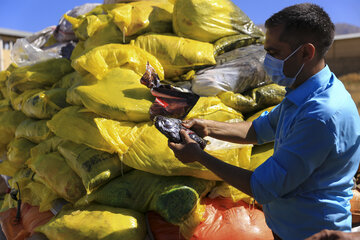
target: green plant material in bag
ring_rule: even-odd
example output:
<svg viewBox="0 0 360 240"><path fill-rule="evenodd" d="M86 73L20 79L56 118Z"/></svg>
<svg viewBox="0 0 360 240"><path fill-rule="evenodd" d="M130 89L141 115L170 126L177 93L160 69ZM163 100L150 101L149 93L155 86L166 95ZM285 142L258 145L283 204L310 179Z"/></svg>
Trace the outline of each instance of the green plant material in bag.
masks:
<svg viewBox="0 0 360 240"><path fill-rule="evenodd" d="M68 166L64 158L57 152L53 152L48 154L39 155L34 158L30 158L27 162L27 164L42 180L50 188L60 196L66 200L70 202L74 202L80 198L85 195L86 191L79 176Z"/></svg>
<svg viewBox="0 0 360 240"><path fill-rule="evenodd" d="M174 32L179 36L185 37L206 42L213 42L223 37L238 34L245 34L254 37L263 37L264 35L262 31L258 28L254 24L247 15L230 0L177 0L175 3L173 13L173 24Z"/></svg>
<svg viewBox="0 0 360 240"><path fill-rule="evenodd" d="M103 79L92 85L83 86L79 86L74 89L75 92L79 97L86 108L102 116L122 121L126 121L141 122L150 120L149 108L150 108L155 98L152 95L147 87L140 83L141 76L128 69L115 68L109 71L103 78Z"/></svg>
<svg viewBox="0 0 360 240"><path fill-rule="evenodd" d="M77 144L73 142L69 141L65 141L58 146L58 150L65 159L68 164L81 178L87 192L87 193L91 193L94 189L106 183L113 178L125 173L129 171L131 168L122 163L119 158L117 154L112 154L105 152L93 149L85 145L81 144Z"/></svg>
<svg viewBox="0 0 360 240"><path fill-rule="evenodd" d="M161 79L163 79L163 69L161 65L157 59L153 56L147 52L137 47L132 45L114 44L108 44L93 49L85 54L81 56L72 62L72 65L76 71L83 75L90 73L98 79L102 79L106 74L110 70L114 68L121 67L133 70L138 74L141 75L145 72L146 68L146 63L149 62L154 68Z"/></svg>
<svg viewBox="0 0 360 240"><path fill-rule="evenodd" d="M259 109L263 109L267 107L279 104L283 99L285 97L285 93L286 93L285 87L277 85L278 84L267 84L269 85L262 86L251 90L250 96L255 100L257 104Z"/></svg>
<svg viewBox="0 0 360 240"><path fill-rule="evenodd" d="M56 59L52 59L38 63L33 65L16 68L9 77L7 86L8 90L19 94L27 90L31 89L51 87L55 83L60 80L63 76L73 71L71 66L70 61L65 58L58 58Z"/></svg>
<svg viewBox="0 0 360 240"><path fill-rule="evenodd" d="M249 113L272 106L278 104L282 101L285 96L286 91L285 88L276 84L269 84L264 86L253 89L243 94L235 93L230 91L219 93L218 96L224 104L239 111L243 113Z"/></svg>
<svg viewBox="0 0 360 240"><path fill-rule="evenodd" d="M39 180L35 173L29 168L23 168L16 172L13 178L9 180L10 186L13 188L18 189L18 185L19 185L21 197L22 202L26 202L33 206L39 206L39 211L41 212L50 210L52 207L52 202L56 199L61 198L57 194L42 183Z"/></svg>
<svg viewBox="0 0 360 240"><path fill-rule="evenodd" d="M15 135L16 138L25 138L35 143L39 143L44 140L53 135L50 130L47 126L47 121L49 120L37 120L28 118L20 123L16 130Z"/></svg>
<svg viewBox="0 0 360 240"><path fill-rule="evenodd" d="M22 112L18 111L8 111L4 112L0 112L0 145L6 146L15 136L15 132L19 124L27 118Z"/></svg>
<svg viewBox="0 0 360 240"><path fill-rule="evenodd" d="M217 176L202 165L198 163L184 164L177 160L173 152L168 146L168 139L150 122L136 124L132 122L123 122L100 118L94 119L102 135L107 142L112 145L119 155L121 160L127 165L133 168L159 175L170 176L192 176L205 179L214 180L221 180ZM208 153L230 164L247 168L249 167L251 148L247 147L229 147L225 146L210 150L205 149Z"/></svg>
<svg viewBox="0 0 360 240"><path fill-rule="evenodd" d="M236 35L228 36L221 38L214 43L214 55L217 56L235 49L238 48L247 46L256 43L262 43L262 38L256 37L252 37L248 35L244 34L238 34Z"/></svg>
<svg viewBox="0 0 360 240"><path fill-rule="evenodd" d="M36 145L36 144L24 138L16 138L18 139L13 139L9 144L7 153L8 159L14 167L20 168L25 166L26 159L27 160L30 156L30 149Z"/></svg>
<svg viewBox="0 0 360 240"><path fill-rule="evenodd" d="M61 110L61 111L54 115L52 119L47 122L47 125L51 131L55 133L55 135L74 142L80 144L84 144L90 147L95 149L112 153L116 150L105 141L101 135L99 130L94 120L96 118L100 117L100 116L83 108L79 106L71 106Z"/></svg>
<svg viewBox="0 0 360 240"><path fill-rule="evenodd" d="M239 93L235 93L231 91L226 91L228 92L221 92L221 93L217 95L225 105L226 105L243 113L247 113L255 111L258 107L254 99L249 96L244 95Z"/></svg>
<svg viewBox="0 0 360 240"><path fill-rule="evenodd" d="M55 88L49 90L41 91L33 95L26 99L23 103L22 110L26 116L34 118L43 119L48 119L52 117L56 113L68 105L66 102L66 93L67 89L63 88Z"/></svg>
<svg viewBox="0 0 360 240"><path fill-rule="evenodd" d="M93 204L84 208L80 208L72 209L68 207L62 210L59 215L52 219L46 224L36 228L35 231L45 234L49 240L97 240L101 239L112 240L128 239L135 240L141 240L145 239L146 233L146 224L144 215L133 210Z"/></svg>
<svg viewBox="0 0 360 240"><path fill-rule="evenodd" d="M129 208L144 213L148 211L156 211L167 221L171 223L180 223L186 219L196 207L200 198L210 191L211 188L215 185L214 181L203 180L191 177L180 176L176 177L168 177L156 175L136 170L134 170L122 176L114 179L107 184L81 199L75 205L87 204L93 202L111 206Z"/></svg>
<svg viewBox="0 0 360 240"><path fill-rule="evenodd" d="M170 78L177 77L193 69L216 64L214 56L214 46L210 43L197 41L172 35L148 34L138 37L133 44L145 50L157 58L164 68L165 78ZM159 73L156 68L155 69L157 73Z"/></svg>

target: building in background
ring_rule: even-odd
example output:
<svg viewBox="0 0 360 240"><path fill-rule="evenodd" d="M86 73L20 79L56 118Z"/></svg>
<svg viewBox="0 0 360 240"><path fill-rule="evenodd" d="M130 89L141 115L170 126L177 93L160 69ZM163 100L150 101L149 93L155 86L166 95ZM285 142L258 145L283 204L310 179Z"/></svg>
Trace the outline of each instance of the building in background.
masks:
<svg viewBox="0 0 360 240"><path fill-rule="evenodd" d="M10 58L10 52L14 43L15 43L16 39L26 37L32 35L32 33L2 28L0 28L0 71L6 69L9 65L11 61Z"/></svg>
<svg viewBox="0 0 360 240"><path fill-rule="evenodd" d="M329 50L326 56L326 61L332 71L338 76L340 76L351 73L360 73L360 33L351 33L353 34L336 35L332 46Z"/></svg>

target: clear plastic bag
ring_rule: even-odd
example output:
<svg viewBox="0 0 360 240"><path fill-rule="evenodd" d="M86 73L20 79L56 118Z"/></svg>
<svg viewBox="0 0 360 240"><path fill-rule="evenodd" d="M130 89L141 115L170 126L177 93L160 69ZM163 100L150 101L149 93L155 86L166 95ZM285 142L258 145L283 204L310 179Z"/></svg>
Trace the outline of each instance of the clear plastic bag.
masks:
<svg viewBox="0 0 360 240"><path fill-rule="evenodd" d="M192 91L201 96L214 96L223 91L232 91L236 93L242 93L247 90L267 84L271 82L263 67L263 63L265 55L265 51L262 45L252 45L240 48L227 52L216 57L217 65L203 69L197 72L192 82Z"/></svg>
<svg viewBox="0 0 360 240"><path fill-rule="evenodd" d="M44 50L40 48L48 41L48 40L52 34L56 26L50 26L26 38L17 39L11 51L11 61L20 67L34 64L38 62L47 60L53 58L58 58L62 56L56 51Z"/></svg>

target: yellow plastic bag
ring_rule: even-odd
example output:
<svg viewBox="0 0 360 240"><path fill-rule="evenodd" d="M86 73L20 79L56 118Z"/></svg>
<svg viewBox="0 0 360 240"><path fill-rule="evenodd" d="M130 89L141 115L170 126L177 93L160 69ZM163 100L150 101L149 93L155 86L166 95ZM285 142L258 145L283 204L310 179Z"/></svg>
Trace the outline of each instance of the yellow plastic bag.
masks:
<svg viewBox="0 0 360 240"><path fill-rule="evenodd" d="M16 69L18 67L13 63L11 63L6 70L0 72L0 91L4 98L9 98L8 92L7 89L7 81L9 77L10 76L12 71Z"/></svg>
<svg viewBox="0 0 360 240"><path fill-rule="evenodd" d="M165 78L171 78L179 76L189 71L198 67L202 67L216 64L214 56L214 48L212 44L206 42L202 42L172 35L147 34L139 36L135 41L134 44L139 47L145 50L157 58L163 66L165 73ZM158 70L155 68L156 72L159 74Z"/></svg>
<svg viewBox="0 0 360 240"><path fill-rule="evenodd" d="M250 20L248 16L243 12L230 0L177 0L175 3L173 13L173 25L174 31L177 35L205 42L213 42L223 37L228 36L235 35L240 33L249 35L253 37L261 37L264 35L260 29L256 27L254 23Z"/></svg>
<svg viewBox="0 0 360 240"><path fill-rule="evenodd" d="M273 155L274 151L274 143L272 142L261 145L256 145L253 147L250 161L252 162L252 166L249 170L253 171L270 157Z"/></svg>
<svg viewBox="0 0 360 240"><path fill-rule="evenodd" d="M172 32L172 18L173 6L170 2L164 1L161 2L157 1L140 1L136 2L132 2L124 4L102 5L103 9L107 9L109 15L113 17L113 21L126 36L138 35L143 34L147 32L160 33L168 33Z"/></svg>
<svg viewBox="0 0 360 240"><path fill-rule="evenodd" d="M79 86L83 86L95 84L97 81L97 80L93 75L89 74L82 76L81 76L77 71L72 84L67 90L66 95L66 102L70 104L71 105L76 105L83 106L81 99L79 95L75 93L75 89Z"/></svg>
<svg viewBox="0 0 360 240"><path fill-rule="evenodd" d="M266 111L269 112L275 107L277 106L271 106L269 107L259 111L252 115L247 118L246 121L251 122L258 118L262 113Z"/></svg>
<svg viewBox="0 0 360 240"><path fill-rule="evenodd" d="M71 57L71 60L73 60L80 56L97 47L102 46L108 44L123 43L121 44L127 43L131 40L126 38L124 42L122 33L115 23L111 22L109 22L106 26L102 28L97 31L81 45L79 46L80 48L73 53ZM81 49L83 49L82 53Z"/></svg>
<svg viewBox="0 0 360 240"><path fill-rule="evenodd" d="M94 15L82 16L78 18L76 18L69 16L65 14L64 17L67 20L72 24L73 30L76 36L79 40L85 40L94 35L94 33L107 25L111 19L112 18L107 15Z"/></svg>
<svg viewBox="0 0 360 240"><path fill-rule="evenodd" d="M39 180L35 173L31 169L27 168L23 168L16 172L13 178L9 180L10 186L16 189L20 188L20 193L22 202L28 203L33 206L39 206L39 211L41 212L50 210L52 208L52 204L54 200L60 198L56 193L47 187L43 183L39 182Z"/></svg>
<svg viewBox="0 0 360 240"><path fill-rule="evenodd" d="M171 223L178 224L185 220L195 208L201 197L207 194L216 182L185 176L168 177L152 174L138 170L134 170L122 176L114 179L107 184L81 199L75 205L80 205L92 203L96 203L118 207L129 208L140 212L155 211L161 215L165 220Z"/></svg>
<svg viewBox="0 0 360 240"><path fill-rule="evenodd" d="M18 170L18 168L11 163L8 159L3 159L2 163L1 161L0 164L0 174L2 175L11 176L11 177L15 175ZM2 151L6 151L5 149Z"/></svg>
<svg viewBox="0 0 360 240"><path fill-rule="evenodd" d="M6 146L15 136L15 132L18 126L21 122L27 118L22 112L18 111L7 111L5 112L0 112L0 145Z"/></svg>
<svg viewBox="0 0 360 240"><path fill-rule="evenodd" d="M138 122L149 121L150 119L149 109L155 98L151 94L148 88L140 83L141 76L128 69L114 68L107 73L103 78L103 79L92 85L79 86L74 89L74 93L78 95L81 101L86 108L102 116L117 120Z"/></svg>
<svg viewBox="0 0 360 240"><path fill-rule="evenodd" d="M53 135L49 128L47 126L47 121L49 120L37 120L29 118L20 123L16 129L15 136L17 138L25 138L35 143L39 143L44 140L52 136Z"/></svg>
<svg viewBox="0 0 360 240"><path fill-rule="evenodd" d="M81 77L81 75L75 71L73 72L68 74L64 76L57 82L51 87L54 88L64 88L68 89L69 88L79 80L77 79Z"/></svg>
<svg viewBox="0 0 360 240"><path fill-rule="evenodd" d="M0 112L2 112L11 111L12 109L11 104L9 99L4 99L0 100Z"/></svg>
<svg viewBox="0 0 360 240"><path fill-rule="evenodd" d="M84 187L80 178L67 164L63 157L57 152L53 152L47 154L39 155L34 158L30 158L27 162L27 164L37 175L50 188L61 197L70 202L74 202L84 195L86 192Z"/></svg>
<svg viewBox="0 0 360 240"><path fill-rule="evenodd" d="M168 146L168 139L151 123L144 123L136 124L129 122L122 122L101 118L97 118L95 121L104 139L116 149L122 161L130 167L155 174L168 176L183 175L192 176L212 180L221 180L217 176L202 165L198 163L184 164L175 158L173 152ZM215 150L205 150L210 154L228 163L236 166L249 167L251 148L246 146L238 148L218 148Z"/></svg>
<svg viewBox="0 0 360 240"><path fill-rule="evenodd" d="M154 68L158 74L161 80L163 77L163 69L161 65L157 59L153 56L140 48L132 45L114 44L108 44L93 49L82 56L73 61L72 65L74 69L83 75L90 73L98 79L102 79L108 71L114 68L120 67L130 69L141 75L145 72L146 68L146 63L149 62Z"/></svg>
<svg viewBox="0 0 360 240"><path fill-rule="evenodd" d="M66 88L55 88L53 89L41 91L33 95L28 98L23 102L22 111L26 116L39 119L48 119L52 117L56 113L68 105L66 102Z"/></svg>
<svg viewBox="0 0 360 240"><path fill-rule="evenodd" d="M14 110L21 111L22 109L23 103L30 97L35 94L36 94L43 90L41 89L30 89L25 91L20 94L16 94L15 92L12 92L8 95L10 95L9 100L10 98L11 106L12 106Z"/></svg>
<svg viewBox="0 0 360 240"><path fill-rule="evenodd" d="M30 89L43 88L50 87L59 80L65 75L73 71L71 66L70 61L65 58L58 58L56 59L51 59L46 61L40 62L34 65L27 66L16 68L10 75L8 79L8 85L7 83L8 90L16 93L20 93Z"/></svg>
<svg viewBox="0 0 360 240"><path fill-rule="evenodd" d="M218 97L200 97L198 101L188 114L185 119L199 118L203 119L207 119L219 121L227 121L232 119L236 119L240 121L243 120L243 115L239 112L227 106L223 103L221 101Z"/></svg>
<svg viewBox="0 0 360 240"><path fill-rule="evenodd" d="M144 215L133 210L93 204L84 208L78 208L74 209L68 208L62 210L59 215L54 218L44 225L38 227L34 230L46 235L49 240L97 240L101 239L112 240L128 239L135 240L141 240L145 239L146 233L146 225Z"/></svg>
<svg viewBox="0 0 360 240"><path fill-rule="evenodd" d="M13 166L19 168L24 167L25 165L26 160L30 157L30 149L36 145L36 144L24 138L17 138L19 139L14 139L9 143L8 148L7 155L8 159Z"/></svg>
<svg viewBox="0 0 360 240"><path fill-rule="evenodd" d="M71 106L61 110L61 111L54 115L52 119L47 122L47 125L52 132L56 135L67 140L69 140L79 144L84 144L92 148L99 150L108 152L112 154L115 150L112 146L103 139L97 126L94 119L99 117L98 115L83 108L79 106Z"/></svg>
<svg viewBox="0 0 360 240"><path fill-rule="evenodd" d="M66 141L58 145L58 150L65 159L68 164L81 178L86 190L89 195L92 191L96 188L106 183L110 180L114 178L131 170L131 168L122 163L119 158L117 154L112 154L105 152L93 149L85 145L81 144L77 144L70 141Z"/></svg>
<svg viewBox="0 0 360 240"><path fill-rule="evenodd" d="M225 182L218 182L216 186L212 189L208 196L212 199L221 196L219 197L231 198L233 201L234 202L240 201L241 200L246 202L249 203L252 201L252 198L248 195L242 192L241 191Z"/></svg>
<svg viewBox="0 0 360 240"><path fill-rule="evenodd" d="M53 136L41 142L32 148L31 147L30 154L31 158L35 158L37 156L42 154L46 154L52 152L57 151L57 149L58 145L67 140L65 140L57 136Z"/></svg>

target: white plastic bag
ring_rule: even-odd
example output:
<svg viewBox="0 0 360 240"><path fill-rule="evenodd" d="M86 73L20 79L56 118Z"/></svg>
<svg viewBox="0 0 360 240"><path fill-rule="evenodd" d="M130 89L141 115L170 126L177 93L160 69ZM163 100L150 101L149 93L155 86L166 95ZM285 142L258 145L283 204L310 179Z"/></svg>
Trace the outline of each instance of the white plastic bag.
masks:
<svg viewBox="0 0 360 240"><path fill-rule="evenodd" d="M230 51L216 57L217 65L203 69L197 72L192 82L192 91L201 96L214 96L223 91L232 91L236 93L242 93L250 89L271 83L271 81L263 68L263 63L265 55L265 51L262 45L251 45Z"/></svg>
<svg viewBox="0 0 360 240"><path fill-rule="evenodd" d="M22 39L17 39L15 43L11 52L11 61L21 67L21 66L25 66L32 65L39 62L54 58L58 58L62 57L60 53L57 50L59 49L50 49L49 51L45 51L36 46L32 44L25 38L20 38ZM52 50L56 50L55 52Z"/></svg>

